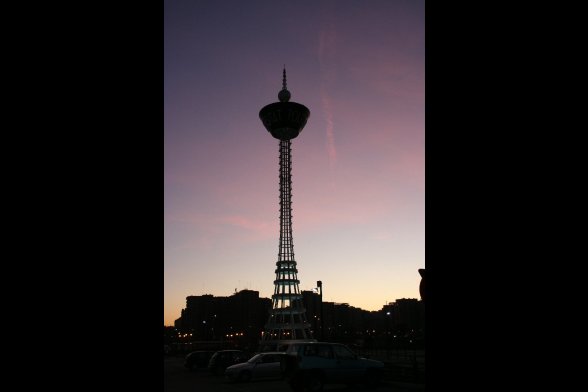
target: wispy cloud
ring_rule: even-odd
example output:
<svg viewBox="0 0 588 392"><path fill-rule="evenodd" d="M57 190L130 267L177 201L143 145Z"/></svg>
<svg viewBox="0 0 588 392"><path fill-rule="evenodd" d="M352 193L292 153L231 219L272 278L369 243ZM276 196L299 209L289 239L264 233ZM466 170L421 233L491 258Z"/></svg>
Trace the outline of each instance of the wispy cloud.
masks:
<svg viewBox="0 0 588 392"><path fill-rule="evenodd" d="M260 239L274 238L276 230L275 223L251 218L241 215L233 215L229 216L225 216L221 218L221 223L228 224L237 228L245 230L249 234L248 238L257 240Z"/></svg>
<svg viewBox="0 0 588 392"><path fill-rule="evenodd" d="M223 215L219 216L214 214L196 214L195 213L178 215L166 214L165 218L167 235L169 240L170 246L184 249L191 248L209 248L213 243L217 245L223 242L230 242L235 241L244 242L261 241L275 237L277 231L275 222L241 215ZM190 227L191 236L180 238L173 238L173 234L178 224Z"/></svg>
<svg viewBox="0 0 588 392"><path fill-rule="evenodd" d="M373 233L373 238L378 241L389 241L393 239L394 237L392 233L390 232L381 231L374 234Z"/></svg>

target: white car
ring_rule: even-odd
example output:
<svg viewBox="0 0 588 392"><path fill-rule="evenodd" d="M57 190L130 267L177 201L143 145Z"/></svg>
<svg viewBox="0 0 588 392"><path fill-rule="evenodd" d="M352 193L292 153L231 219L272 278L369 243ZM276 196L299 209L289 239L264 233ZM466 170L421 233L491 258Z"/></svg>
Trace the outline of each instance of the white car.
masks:
<svg viewBox="0 0 588 392"><path fill-rule="evenodd" d="M246 362L230 366L225 371L225 377L233 381L247 381L261 379L277 379L282 378L282 364L286 354L283 352L264 352L254 356Z"/></svg>

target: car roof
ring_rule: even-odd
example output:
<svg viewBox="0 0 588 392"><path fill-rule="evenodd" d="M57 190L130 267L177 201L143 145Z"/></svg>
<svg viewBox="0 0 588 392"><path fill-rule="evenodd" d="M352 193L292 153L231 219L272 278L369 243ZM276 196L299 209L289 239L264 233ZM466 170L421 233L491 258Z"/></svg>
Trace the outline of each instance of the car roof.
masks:
<svg viewBox="0 0 588 392"><path fill-rule="evenodd" d="M255 355L273 355L277 354L280 355L285 355L286 353L282 351L273 351L269 352L262 352Z"/></svg>

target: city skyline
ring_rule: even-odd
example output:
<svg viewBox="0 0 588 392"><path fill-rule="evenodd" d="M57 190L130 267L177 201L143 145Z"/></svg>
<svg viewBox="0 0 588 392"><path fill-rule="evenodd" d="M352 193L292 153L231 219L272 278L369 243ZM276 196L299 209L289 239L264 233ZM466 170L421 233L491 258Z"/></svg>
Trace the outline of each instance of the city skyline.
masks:
<svg viewBox="0 0 588 392"><path fill-rule="evenodd" d="M398 299L385 305L378 311L369 311L354 307L346 303L320 302L320 295L311 291L303 291L301 300L304 304L310 324L310 333L315 340L328 335L331 338L346 338L353 339L366 336L387 335L392 327L405 333L412 332L414 337L423 336L425 325L424 301L416 299ZM186 307L182 309L181 316L175 322L173 327L184 334L188 333L195 340L220 340L231 337L236 333L253 346L264 343L257 341L265 329L267 314L272 307L270 298L260 297L258 291L243 290L230 296L217 297L212 295L192 296L186 298ZM347 332L344 336L335 336L336 331Z"/></svg>
<svg viewBox="0 0 588 392"><path fill-rule="evenodd" d="M424 2L386 1L251 1L208 1L194 2L173 0L165 2L164 191L164 324L171 325L178 318L188 296L210 294L223 297L244 289L259 291L261 297L271 298L279 240L278 141L270 137L258 118L260 108L277 100L285 64L291 100L307 106L311 113L306 127L292 143L292 187L294 247L301 290L312 290L320 279L324 285L324 302L342 302L366 310L379 310L384 303L400 298L419 298L420 267L425 269L424 156Z"/></svg>
<svg viewBox="0 0 588 392"><path fill-rule="evenodd" d="M369 310L356 306L345 301L322 301L326 304L343 305L347 305L353 308L368 312L380 312L382 311L391 305L399 301L414 300L419 301L425 301L420 296L417 298L410 298L408 297L396 298L390 301L385 301L379 309ZM188 307L188 302L190 297L199 297L212 296L216 298L227 298L236 296L245 292L249 292L260 293L256 290L247 289L243 289L226 295L214 295L207 293L195 295L190 295L186 296L185 306L181 309L184 310ZM311 293L314 295L319 296L318 292L314 290L303 290L300 292L307 293ZM271 295L267 297L259 295L259 299L267 299L269 303L268 306L271 304ZM180 314L174 322L182 315ZM168 326L173 326L173 322L172 325L165 325Z"/></svg>

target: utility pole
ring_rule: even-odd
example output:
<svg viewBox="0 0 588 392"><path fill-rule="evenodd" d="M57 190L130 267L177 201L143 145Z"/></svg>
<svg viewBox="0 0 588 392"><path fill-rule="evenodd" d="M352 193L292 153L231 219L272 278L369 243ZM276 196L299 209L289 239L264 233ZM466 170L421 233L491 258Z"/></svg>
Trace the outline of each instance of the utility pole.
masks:
<svg viewBox="0 0 588 392"><path fill-rule="evenodd" d="M324 324L323 305L323 296L322 281L317 281L317 287L319 288L320 302L320 314L321 328L321 332L320 337L321 335L321 340L324 341Z"/></svg>

